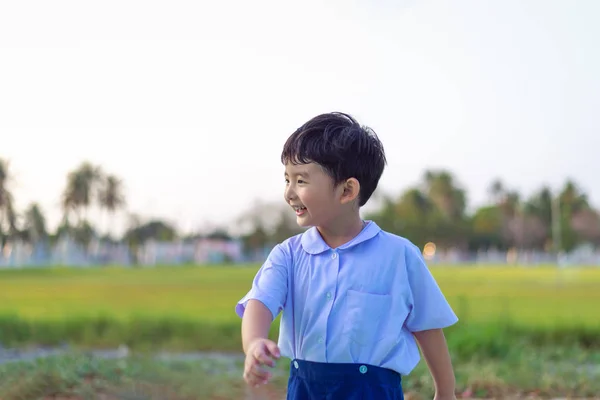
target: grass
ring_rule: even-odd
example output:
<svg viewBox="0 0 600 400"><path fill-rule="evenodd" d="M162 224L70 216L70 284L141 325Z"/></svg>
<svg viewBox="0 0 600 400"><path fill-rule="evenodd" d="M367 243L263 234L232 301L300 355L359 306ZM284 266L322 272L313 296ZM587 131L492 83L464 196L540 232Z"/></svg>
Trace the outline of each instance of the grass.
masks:
<svg viewBox="0 0 600 400"><path fill-rule="evenodd" d="M179 350L209 350L240 351L240 321L234 312L235 304L249 288L258 266L241 267L237 266L199 267L188 266L139 269L118 268L77 269L63 268L0 271L0 341L6 345L57 344L64 342L82 346L115 346L125 343L133 348L148 346ZM579 344L586 347L600 347L600 289L600 269L585 268L559 269L552 267L518 268L494 267L433 267L432 272L460 319L460 323L449 331L450 338L461 351L488 350L492 353L518 340L529 342ZM271 333L275 337L279 325L275 322Z"/></svg>
<svg viewBox="0 0 600 400"><path fill-rule="evenodd" d="M154 317L166 316L218 323L238 321L233 311L236 301L244 295L249 288L258 267L189 267L135 269L120 268L78 269L59 268L30 270L0 270L0 315L15 314L28 319L46 319L59 320L75 316L104 316L124 320L134 317ZM432 271L444 293L461 318L474 322L487 322L509 317L512 322L532 326L581 325L598 327L597 309L600 304L600 269L573 269L563 270L552 267L522 268L487 267L432 267Z"/></svg>
<svg viewBox="0 0 600 400"><path fill-rule="evenodd" d="M134 269L115 267L91 269L52 268L0 271L0 343L5 346L54 345L66 342L79 347L115 347L124 343L134 350L213 350L240 353L240 321L234 312L235 303L248 291L258 266L167 267ZM536 267L463 266L459 267L431 267L432 272L461 320L446 333L452 350L460 392L477 397L535 392L539 395L586 396L600 392L600 317L600 268L581 268L559 269L550 266ZM245 398L247 389L242 385L240 366L227 367L233 375L221 371L219 364L207 366L206 362L168 363L136 358L124 361L96 360L78 354L36 363L31 373L22 373L24 367L0 367L0 400L44 398L49 393L70 394L82 399L100 393L107 398L153 398L131 392L133 387L146 387L146 391L173 390L182 399L206 398L210 399ZM405 388L428 397L432 386L424 362L405 381ZM280 379L270 386L272 394L280 395L285 387L285 364ZM277 320L271 330L271 337L276 338L278 325Z"/></svg>
<svg viewBox="0 0 600 400"><path fill-rule="evenodd" d="M229 399L244 398L247 389L239 377L241 364L218 359L195 361L158 361L150 358L136 357L115 360L94 358L80 353L66 355L33 361L0 366L0 397L4 400L26 400L57 398L80 399L92 399L101 398L109 400L124 399L136 400L147 399Z"/></svg>
<svg viewBox="0 0 600 400"><path fill-rule="evenodd" d="M0 397L4 400L28 400L58 398L75 400L84 399L172 399L176 400L273 399L284 398L289 366L287 361L281 360L274 372L274 380L269 384L258 389L250 389L241 381L242 359L208 358L188 361L174 360L160 360L144 357L110 360L94 358L80 353L75 353L36 361L0 366ZM590 353L570 349L567 358L549 349L541 353L532 351L514 352L502 362L491 360L480 362L469 361L456 364L457 398L512 398L539 397L543 398L562 397L591 397L600 393L600 352ZM422 362L410 376L403 378L403 386L408 399L425 399L433 397L433 384L425 366Z"/></svg>

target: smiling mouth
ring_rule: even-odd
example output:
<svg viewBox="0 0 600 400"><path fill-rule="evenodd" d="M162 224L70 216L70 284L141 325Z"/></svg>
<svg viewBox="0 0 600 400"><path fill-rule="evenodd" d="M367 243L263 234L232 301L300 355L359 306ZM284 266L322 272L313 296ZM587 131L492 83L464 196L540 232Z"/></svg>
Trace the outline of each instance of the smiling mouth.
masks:
<svg viewBox="0 0 600 400"><path fill-rule="evenodd" d="M307 209L306 207L302 206L292 206L293 210L294 209L297 216L300 216L306 213Z"/></svg>

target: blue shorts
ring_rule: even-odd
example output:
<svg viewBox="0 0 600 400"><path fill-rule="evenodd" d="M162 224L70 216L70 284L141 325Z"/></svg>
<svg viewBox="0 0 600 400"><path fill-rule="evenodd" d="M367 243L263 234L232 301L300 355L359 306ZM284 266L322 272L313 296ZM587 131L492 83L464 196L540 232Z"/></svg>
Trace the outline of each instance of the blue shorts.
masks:
<svg viewBox="0 0 600 400"><path fill-rule="evenodd" d="M404 400L401 382L401 375L392 370L366 364L319 363L294 359L291 363L288 383L287 400Z"/></svg>

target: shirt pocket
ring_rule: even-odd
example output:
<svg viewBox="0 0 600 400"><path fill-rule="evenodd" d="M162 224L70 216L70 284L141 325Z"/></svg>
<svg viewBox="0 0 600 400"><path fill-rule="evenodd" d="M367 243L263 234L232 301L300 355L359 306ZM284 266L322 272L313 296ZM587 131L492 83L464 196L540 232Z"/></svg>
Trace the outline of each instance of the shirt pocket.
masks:
<svg viewBox="0 0 600 400"><path fill-rule="evenodd" d="M391 295L375 294L353 290L347 290L346 294L345 305L344 325L343 332L349 339L360 345L368 345L378 341L385 337L385 333L380 328L385 325L382 320L390 310L391 304Z"/></svg>

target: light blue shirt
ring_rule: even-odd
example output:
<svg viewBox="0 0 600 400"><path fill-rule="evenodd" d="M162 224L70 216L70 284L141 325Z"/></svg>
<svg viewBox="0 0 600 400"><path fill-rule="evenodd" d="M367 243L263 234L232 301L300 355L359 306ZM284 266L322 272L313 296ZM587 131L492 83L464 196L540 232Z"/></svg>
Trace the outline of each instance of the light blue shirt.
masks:
<svg viewBox="0 0 600 400"><path fill-rule="evenodd" d="M301 234L288 239L275 247L255 276L250 291L237 303L236 312L242 318L248 300L253 299L261 301L272 313L274 318L283 310L278 345L283 356L291 358L317 362L370 364L394 370L405 376L419 363L420 353L412 332L450 326L458 320L426 265L418 248L406 239L383 231L373 222L368 222L359 235L349 242L335 249L328 246L314 227Z"/></svg>

